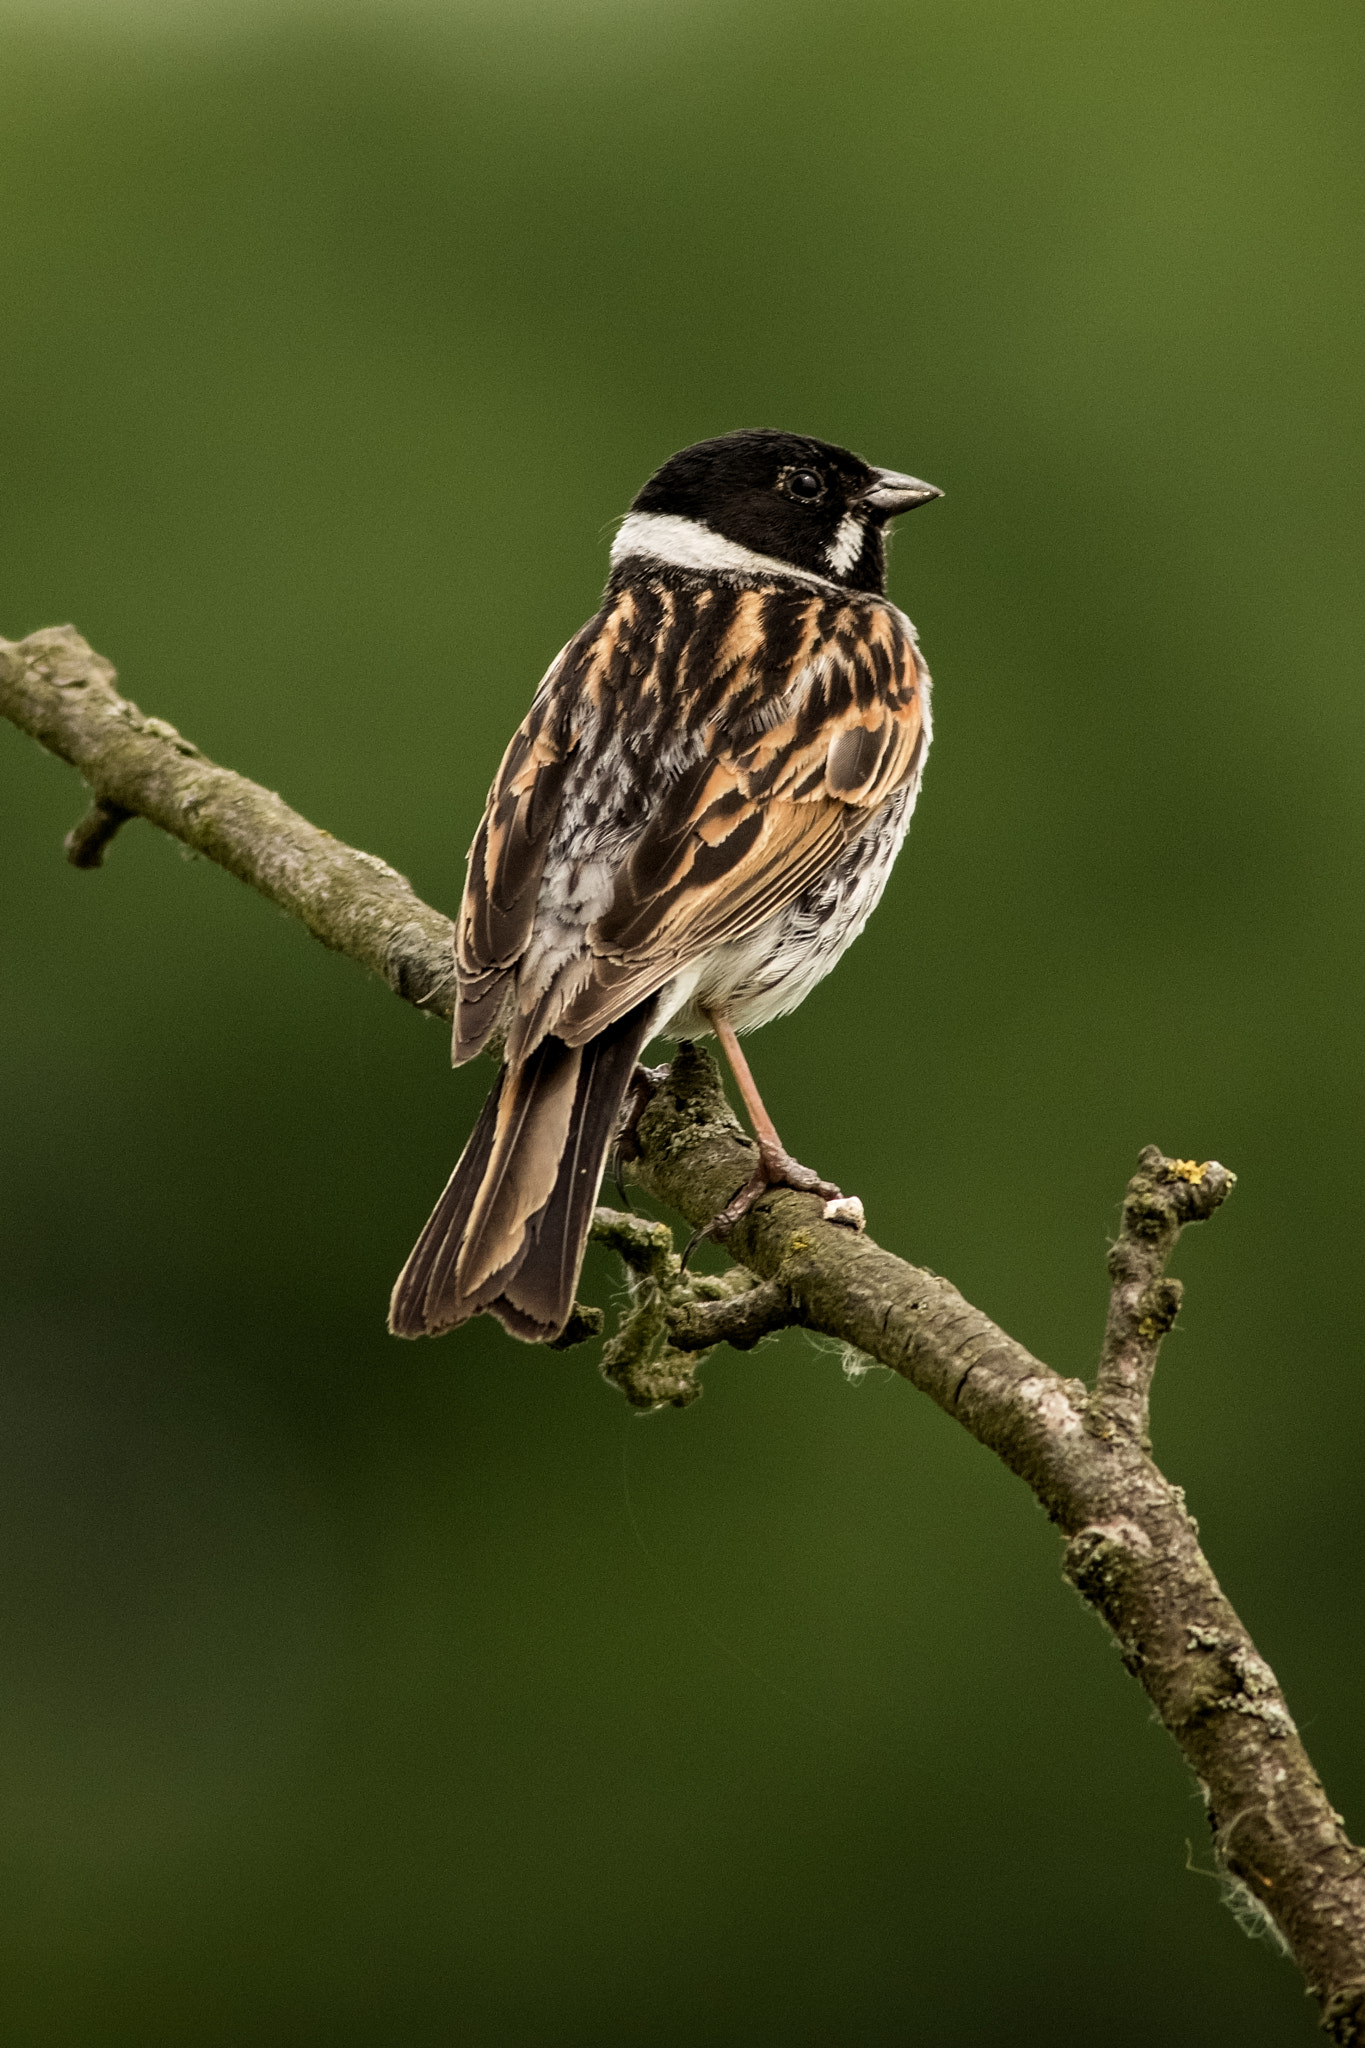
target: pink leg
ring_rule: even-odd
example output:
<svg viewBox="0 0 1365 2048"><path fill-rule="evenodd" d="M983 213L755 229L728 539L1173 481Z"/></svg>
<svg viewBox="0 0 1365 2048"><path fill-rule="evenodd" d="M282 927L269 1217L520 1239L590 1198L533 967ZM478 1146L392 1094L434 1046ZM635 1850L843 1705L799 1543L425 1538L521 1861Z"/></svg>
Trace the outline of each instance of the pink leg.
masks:
<svg viewBox="0 0 1365 2048"><path fill-rule="evenodd" d="M724 1240L763 1192L772 1187L785 1187L822 1196L826 1201L842 1199L840 1189L795 1160L785 1149L760 1096L747 1061L731 1025L720 1012L705 1012L730 1066L750 1118L758 1144L759 1162L752 1177L701 1234Z"/></svg>

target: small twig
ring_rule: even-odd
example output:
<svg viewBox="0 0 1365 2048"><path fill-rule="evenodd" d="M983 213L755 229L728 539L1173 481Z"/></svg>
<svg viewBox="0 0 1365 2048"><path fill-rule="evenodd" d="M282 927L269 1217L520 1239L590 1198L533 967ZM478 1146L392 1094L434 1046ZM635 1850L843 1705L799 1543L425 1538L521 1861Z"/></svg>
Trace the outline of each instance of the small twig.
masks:
<svg viewBox="0 0 1365 2048"><path fill-rule="evenodd" d="M685 1351L705 1351L723 1342L740 1351L750 1350L767 1335L802 1321L802 1311L784 1284L775 1279L752 1286L730 1298L712 1302L690 1301L671 1309L666 1319L672 1344Z"/></svg>
<svg viewBox="0 0 1365 2048"><path fill-rule="evenodd" d="M600 1206L595 1212L590 1236L620 1256L626 1268L630 1303L616 1333L603 1350L602 1374L636 1407L685 1406L702 1394L695 1373L704 1356L722 1341L735 1342L724 1319L739 1312L735 1328L743 1333L742 1303L768 1291L756 1286L752 1275L738 1266L720 1277L685 1272L668 1225ZM713 1331L695 1320L710 1313L718 1318ZM763 1332L757 1328L745 1344L741 1339L736 1348L748 1348Z"/></svg>
<svg viewBox="0 0 1365 2048"><path fill-rule="evenodd" d="M600 1370L634 1407L650 1410L666 1405L682 1407L697 1399L702 1391L694 1376L698 1361L671 1346L667 1339L667 1310L685 1284L668 1226L631 1213L600 1207L595 1212L590 1236L621 1257L626 1270L628 1301L615 1334L603 1348Z"/></svg>
<svg viewBox="0 0 1365 2048"><path fill-rule="evenodd" d="M103 798L96 798L89 809L65 837L64 848L68 862L78 869L93 869L101 866L105 852L122 825L135 815L123 805Z"/></svg>
<svg viewBox="0 0 1365 2048"><path fill-rule="evenodd" d="M1216 1162L1196 1162L1167 1158L1153 1145L1141 1152L1138 1167L1125 1192L1120 1235L1109 1252L1108 1269L1113 1283L1089 1426L1096 1435L1122 1429L1134 1440L1145 1445L1151 1384L1161 1342L1176 1320L1183 1294L1181 1282L1162 1277L1184 1224L1208 1219L1231 1191L1236 1177Z"/></svg>
<svg viewBox="0 0 1365 2048"><path fill-rule="evenodd" d="M668 1285L676 1278L676 1266L671 1229L665 1224L636 1214L598 1206L595 1211L590 1231L591 1240L616 1253L635 1275L652 1279L661 1286Z"/></svg>
<svg viewBox="0 0 1365 2048"><path fill-rule="evenodd" d="M603 1309L575 1301L565 1326L559 1336L548 1345L548 1349L559 1351L575 1348L600 1336L605 1328L605 1315Z"/></svg>

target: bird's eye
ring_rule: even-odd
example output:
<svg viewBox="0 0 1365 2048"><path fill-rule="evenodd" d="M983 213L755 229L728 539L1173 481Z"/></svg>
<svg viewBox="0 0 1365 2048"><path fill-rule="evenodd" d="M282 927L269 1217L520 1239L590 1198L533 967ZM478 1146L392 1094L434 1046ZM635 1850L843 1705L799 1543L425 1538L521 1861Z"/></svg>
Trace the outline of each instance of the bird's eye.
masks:
<svg viewBox="0 0 1365 2048"><path fill-rule="evenodd" d="M819 473L809 469L792 469L784 472L779 481L780 486L790 496L800 501L812 502L823 496L825 488L824 479Z"/></svg>

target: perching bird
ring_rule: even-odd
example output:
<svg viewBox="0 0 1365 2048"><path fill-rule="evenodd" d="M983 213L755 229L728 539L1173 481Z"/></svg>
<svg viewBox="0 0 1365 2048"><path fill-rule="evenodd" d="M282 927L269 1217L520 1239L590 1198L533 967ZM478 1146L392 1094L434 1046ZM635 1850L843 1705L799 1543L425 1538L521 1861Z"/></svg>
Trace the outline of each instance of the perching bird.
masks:
<svg viewBox="0 0 1365 2048"><path fill-rule="evenodd" d="M568 1320L600 1180L638 1057L651 1037L717 1035L733 1069L759 1141L759 1168L722 1217L728 1223L769 1184L839 1193L784 1152L735 1038L797 1006L860 932L882 893L917 797L930 737L929 680L910 621L884 595L887 520L942 494L932 486L807 436L752 429L700 443L672 456L640 491L616 535L602 607L553 662L505 755L472 846L456 934L455 1063L463 1063L501 1033L504 1064L459 1163L393 1290L389 1327L400 1336L437 1335L484 1311L524 1341L552 1341Z"/></svg>

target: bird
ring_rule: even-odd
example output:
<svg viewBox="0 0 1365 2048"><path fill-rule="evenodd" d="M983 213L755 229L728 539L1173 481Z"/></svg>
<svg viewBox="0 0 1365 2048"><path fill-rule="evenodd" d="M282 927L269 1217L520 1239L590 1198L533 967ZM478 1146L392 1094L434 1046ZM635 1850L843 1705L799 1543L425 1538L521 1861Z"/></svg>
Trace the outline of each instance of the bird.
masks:
<svg viewBox="0 0 1365 2048"><path fill-rule="evenodd" d="M767 1186L790 1185L837 1199L840 1191L785 1152L737 1038L796 1007L858 936L881 895L915 808L931 736L930 680L911 621L885 596L887 523L943 494L934 486L814 437L770 429L742 429L691 445L667 459L636 495L615 536L601 607L553 660L504 756L471 847L455 938L454 1064L500 1049L502 1065L464 1152L393 1289L388 1326L399 1337L437 1336L484 1312L524 1342L553 1342L568 1322L598 1191L640 1057L650 1039L716 1037L728 1060L758 1141L755 1175L714 1222L721 1238Z"/></svg>

